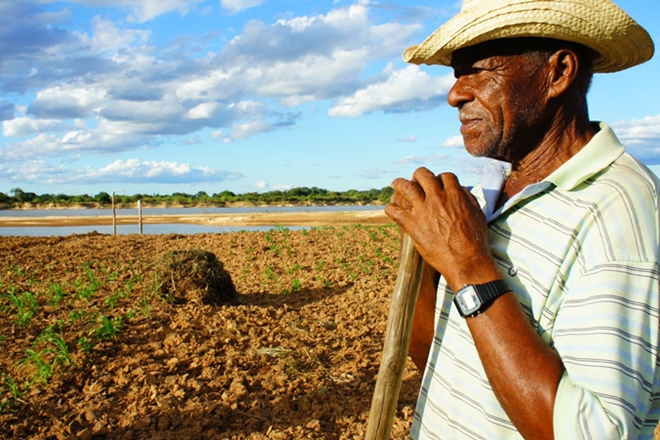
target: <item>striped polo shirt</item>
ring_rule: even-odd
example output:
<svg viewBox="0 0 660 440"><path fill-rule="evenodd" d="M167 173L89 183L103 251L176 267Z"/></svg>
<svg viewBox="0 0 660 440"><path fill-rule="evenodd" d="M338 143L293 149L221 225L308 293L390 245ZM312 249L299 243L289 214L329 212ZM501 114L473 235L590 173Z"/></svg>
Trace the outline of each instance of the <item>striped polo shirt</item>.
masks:
<svg viewBox="0 0 660 440"><path fill-rule="evenodd" d="M601 122L598 132L585 147L542 182L529 186L496 211L492 210L506 177L507 170L498 162L493 163L473 190L489 220L490 244L500 271L521 303L531 323L540 335L562 358L566 371L560 383L554 409L554 430L556 439L651 439L660 415L660 382L658 352L660 317L658 181L654 174L626 153L611 129ZM453 294L441 278L436 307L436 331L421 386L411 436L422 439L517 439L521 437L496 399L481 363L466 323L452 304Z"/></svg>

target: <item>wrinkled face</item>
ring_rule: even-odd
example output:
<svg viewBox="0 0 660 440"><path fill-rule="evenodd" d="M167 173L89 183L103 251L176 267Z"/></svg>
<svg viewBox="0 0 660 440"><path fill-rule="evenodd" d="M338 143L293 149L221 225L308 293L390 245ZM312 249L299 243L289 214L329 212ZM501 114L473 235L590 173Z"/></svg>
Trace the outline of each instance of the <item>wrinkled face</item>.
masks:
<svg viewBox="0 0 660 440"><path fill-rule="evenodd" d="M467 152L475 156L496 158L512 161L525 156L535 145L542 135L547 103L546 95L548 65L544 57L536 53L509 53L499 48L497 44L476 45L453 53L452 64L457 80L448 95L448 103L459 110L460 129Z"/></svg>

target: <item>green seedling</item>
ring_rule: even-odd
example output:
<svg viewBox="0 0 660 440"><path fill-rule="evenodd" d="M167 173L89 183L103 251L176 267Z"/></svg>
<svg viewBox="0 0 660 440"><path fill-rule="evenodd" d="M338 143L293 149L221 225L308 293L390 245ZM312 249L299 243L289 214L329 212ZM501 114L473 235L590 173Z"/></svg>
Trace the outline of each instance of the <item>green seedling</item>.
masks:
<svg viewBox="0 0 660 440"><path fill-rule="evenodd" d="M68 347L61 333L56 333L52 328L58 325L56 325L45 329L37 340L37 342L46 342L50 347L42 351L42 353L53 354L53 360L50 366L53 368L59 365L64 365L68 366L74 364L70 356ZM61 323L60 328L61 330Z"/></svg>
<svg viewBox="0 0 660 440"><path fill-rule="evenodd" d="M302 284L300 280L296 278L292 280L292 286L290 290L288 289L283 290L281 294L288 295L289 295L300 290L302 288Z"/></svg>
<svg viewBox="0 0 660 440"><path fill-rule="evenodd" d="M93 343L86 337L81 337L80 339L79 337L77 344L80 350L84 352L90 352L93 348Z"/></svg>
<svg viewBox="0 0 660 440"><path fill-rule="evenodd" d="M17 320L17 324L22 327L27 325L38 310L38 304L31 292L25 292L17 296L13 293L9 293L8 296L10 300L13 304L16 310Z"/></svg>
<svg viewBox="0 0 660 440"><path fill-rule="evenodd" d="M277 280L277 276L274 270L271 266L270 266L266 268L264 272L267 279L276 281Z"/></svg>
<svg viewBox="0 0 660 440"><path fill-rule="evenodd" d="M41 382L45 385L47 385L49 379L52 377L53 371L51 364L46 361L42 356L46 352L38 352L31 349L26 349L25 352L28 355L18 363L23 366L31 365L36 371L33 377L27 381L28 387L30 387L36 383Z"/></svg>
<svg viewBox="0 0 660 440"><path fill-rule="evenodd" d="M113 339L121 328L122 323L120 317L116 317L112 319L102 315L101 320L101 326L96 330L95 335L97 340L104 340Z"/></svg>
<svg viewBox="0 0 660 440"><path fill-rule="evenodd" d="M148 301L145 297L141 297L138 302L139 306L140 306L140 310L143 316L149 316L151 311L151 307Z"/></svg>
<svg viewBox="0 0 660 440"><path fill-rule="evenodd" d="M77 295L79 299L85 299L89 301L100 287L101 287L101 283L97 280L94 273L91 269L87 269L86 273L90 283L87 284L81 281L80 281L77 286L79 290L78 295Z"/></svg>
<svg viewBox="0 0 660 440"><path fill-rule="evenodd" d="M52 305L58 305L63 299L65 295L64 289L59 283L51 282L49 288L51 296L50 303Z"/></svg>
<svg viewBox="0 0 660 440"><path fill-rule="evenodd" d="M75 310L70 312L69 317L69 322L72 323L81 322L85 322L89 320L92 315L93 317L93 315L84 310Z"/></svg>
<svg viewBox="0 0 660 440"><path fill-rule="evenodd" d="M4 394L7 390L10 395L10 399L4 398L0 403L0 414L11 410L13 404L17 401L21 400L25 394L20 388L18 384L7 374L3 372L2 375L3 381L6 386L0 387L0 394Z"/></svg>

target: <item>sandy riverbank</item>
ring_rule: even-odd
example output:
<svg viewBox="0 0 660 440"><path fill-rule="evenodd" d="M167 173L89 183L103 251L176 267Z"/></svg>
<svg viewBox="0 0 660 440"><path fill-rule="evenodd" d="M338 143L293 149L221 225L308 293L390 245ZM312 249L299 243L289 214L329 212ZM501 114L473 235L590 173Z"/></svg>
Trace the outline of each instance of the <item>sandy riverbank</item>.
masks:
<svg viewBox="0 0 660 440"><path fill-rule="evenodd" d="M191 224L229 226L307 226L311 227L316 226L367 224L373 225L382 224L389 224L393 222L381 211L348 211L344 212L285 212L226 214L180 215L149 215L142 218L143 224ZM22 217L16 216L0 217L0 227L22 227L80 226L101 225L112 225L112 216L60 216L54 215L42 217ZM137 215L117 216L116 220L118 225L138 224L139 219Z"/></svg>

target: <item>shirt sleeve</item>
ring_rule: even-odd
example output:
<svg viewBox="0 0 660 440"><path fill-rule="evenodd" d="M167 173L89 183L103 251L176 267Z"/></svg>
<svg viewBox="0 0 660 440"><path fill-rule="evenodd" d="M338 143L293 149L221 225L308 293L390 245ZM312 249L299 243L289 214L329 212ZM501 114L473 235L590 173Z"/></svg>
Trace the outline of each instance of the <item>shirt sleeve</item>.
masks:
<svg viewBox="0 0 660 440"><path fill-rule="evenodd" d="M593 268L568 288L564 301L556 317L553 333L554 345L562 359L566 370L559 385L554 408L554 432L557 439L625 439L652 438L652 427L647 420L658 391L658 349L660 284L657 264L642 262L608 262Z"/></svg>

